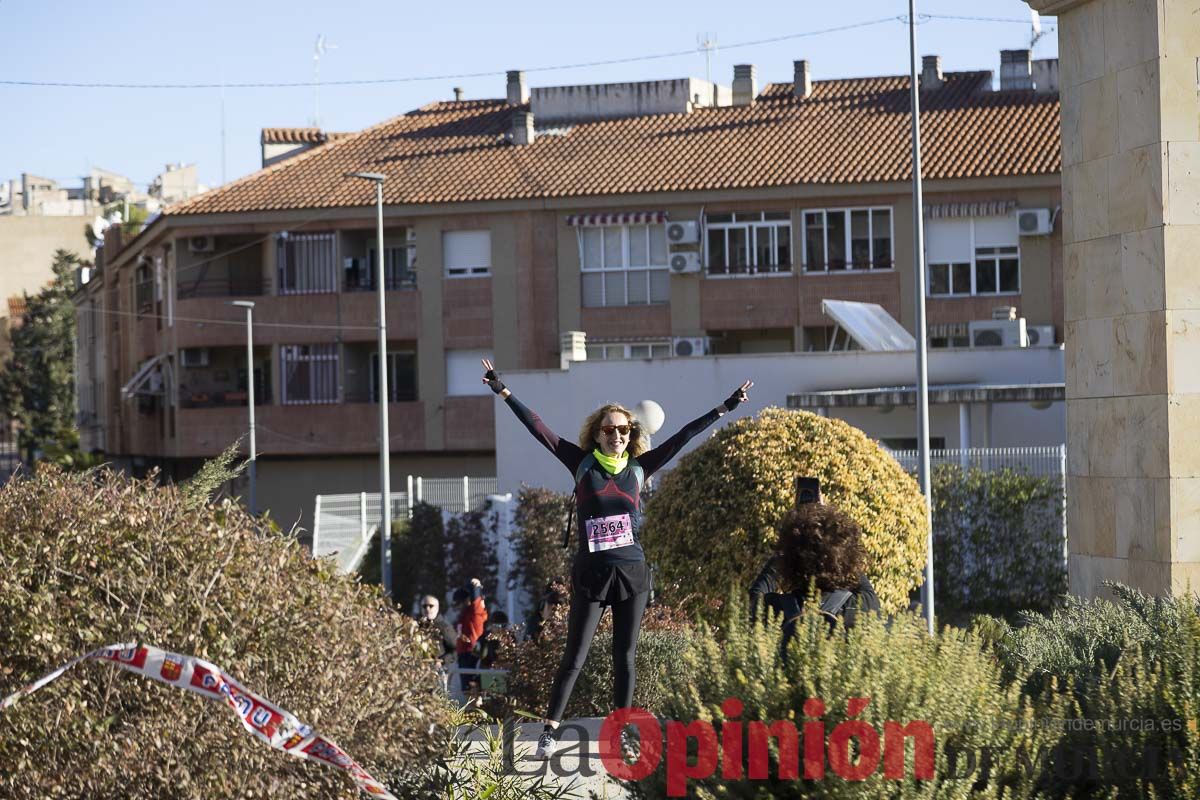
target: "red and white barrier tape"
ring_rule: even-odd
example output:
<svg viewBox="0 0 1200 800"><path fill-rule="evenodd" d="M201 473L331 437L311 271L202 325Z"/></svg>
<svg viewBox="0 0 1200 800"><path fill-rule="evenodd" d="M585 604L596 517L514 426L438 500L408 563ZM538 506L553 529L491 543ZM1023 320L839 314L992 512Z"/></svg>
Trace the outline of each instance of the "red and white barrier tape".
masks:
<svg viewBox="0 0 1200 800"><path fill-rule="evenodd" d="M247 690L237 681L218 667L200 658L168 652L151 646L126 643L97 649L74 659L0 701L0 711L7 709L19 700L45 686L82 661L90 659L109 663L142 676L225 703L235 711L244 727L254 736L275 749L301 759L310 760L346 771L364 793L386 800L398 800L383 785L372 777L347 754L331 740L315 731L286 710Z"/></svg>

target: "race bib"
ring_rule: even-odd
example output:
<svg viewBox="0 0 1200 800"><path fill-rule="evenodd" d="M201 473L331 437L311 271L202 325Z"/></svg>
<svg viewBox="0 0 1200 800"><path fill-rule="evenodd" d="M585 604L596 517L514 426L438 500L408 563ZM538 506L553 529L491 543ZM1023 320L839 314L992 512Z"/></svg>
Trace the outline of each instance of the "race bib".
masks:
<svg viewBox="0 0 1200 800"><path fill-rule="evenodd" d="M634 544L633 532L630 515L628 513L602 518L586 519L585 528L588 542L589 552L599 552Z"/></svg>

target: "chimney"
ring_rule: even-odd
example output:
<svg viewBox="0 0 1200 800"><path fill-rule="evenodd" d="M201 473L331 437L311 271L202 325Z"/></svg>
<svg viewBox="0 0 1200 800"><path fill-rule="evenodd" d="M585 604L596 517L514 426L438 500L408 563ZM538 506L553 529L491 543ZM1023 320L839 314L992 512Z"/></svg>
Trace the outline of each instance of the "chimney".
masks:
<svg viewBox="0 0 1200 800"><path fill-rule="evenodd" d="M1000 90L1032 89L1031 50L1025 49L1023 50L1001 50Z"/></svg>
<svg viewBox="0 0 1200 800"><path fill-rule="evenodd" d="M461 101L463 98L463 89L460 87L454 87L453 89L454 97L455 101Z"/></svg>
<svg viewBox="0 0 1200 800"><path fill-rule="evenodd" d="M564 331L560 337L560 369L567 370L571 362L587 361L586 345L586 331Z"/></svg>
<svg viewBox="0 0 1200 800"><path fill-rule="evenodd" d="M925 55L922 60L922 70L920 78L920 88L926 90L932 90L940 88L944 83L940 56L934 55Z"/></svg>
<svg viewBox="0 0 1200 800"><path fill-rule="evenodd" d="M512 142L516 145L526 145L531 144L535 141L534 117L533 113L529 112L520 111L513 114L512 123Z"/></svg>
<svg viewBox="0 0 1200 800"><path fill-rule="evenodd" d="M745 106L752 105L756 96L755 67L751 64L744 64L734 66L734 78L732 88L733 106Z"/></svg>
<svg viewBox="0 0 1200 800"><path fill-rule="evenodd" d="M1033 61L1031 67L1032 78L1036 93L1059 93L1059 62L1057 58L1048 58Z"/></svg>
<svg viewBox="0 0 1200 800"><path fill-rule="evenodd" d="M809 61L805 60L794 61L794 88L793 92L795 97L801 98L810 96L812 90L812 86Z"/></svg>
<svg viewBox="0 0 1200 800"><path fill-rule="evenodd" d="M527 88L523 71L515 70L511 70L507 72L507 103L514 106L523 104L529 100L529 93Z"/></svg>

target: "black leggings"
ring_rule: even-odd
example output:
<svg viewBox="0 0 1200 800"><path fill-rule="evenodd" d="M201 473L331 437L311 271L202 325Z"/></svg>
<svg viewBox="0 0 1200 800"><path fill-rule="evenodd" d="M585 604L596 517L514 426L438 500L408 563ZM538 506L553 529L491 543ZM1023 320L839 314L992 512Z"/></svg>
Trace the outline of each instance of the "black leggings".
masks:
<svg viewBox="0 0 1200 800"><path fill-rule="evenodd" d="M553 684L547 719L557 722L561 720L576 680L585 662L604 607L599 601L586 601L577 593L571 602L568 624L567 644ZM612 605L613 617L613 695L615 708L626 708L632 705L635 680L634 668L636 647L642 618L649 599L649 591L633 595Z"/></svg>

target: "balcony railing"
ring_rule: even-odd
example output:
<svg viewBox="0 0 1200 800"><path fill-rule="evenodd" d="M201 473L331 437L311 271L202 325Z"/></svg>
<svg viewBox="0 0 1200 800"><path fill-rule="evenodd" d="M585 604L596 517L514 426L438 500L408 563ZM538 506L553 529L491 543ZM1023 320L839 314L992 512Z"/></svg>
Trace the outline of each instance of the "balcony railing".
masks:
<svg viewBox="0 0 1200 800"><path fill-rule="evenodd" d="M259 275L236 274L224 277L186 279L181 277L177 283L178 298L182 300L207 297L261 296L270 292L270 285Z"/></svg>
<svg viewBox="0 0 1200 800"><path fill-rule="evenodd" d="M180 407L185 408L235 407L246 407L248 403L248 395L246 391L238 390L212 391L188 391L182 388L179 393ZM271 391L257 387L255 397L255 407L272 404Z"/></svg>

